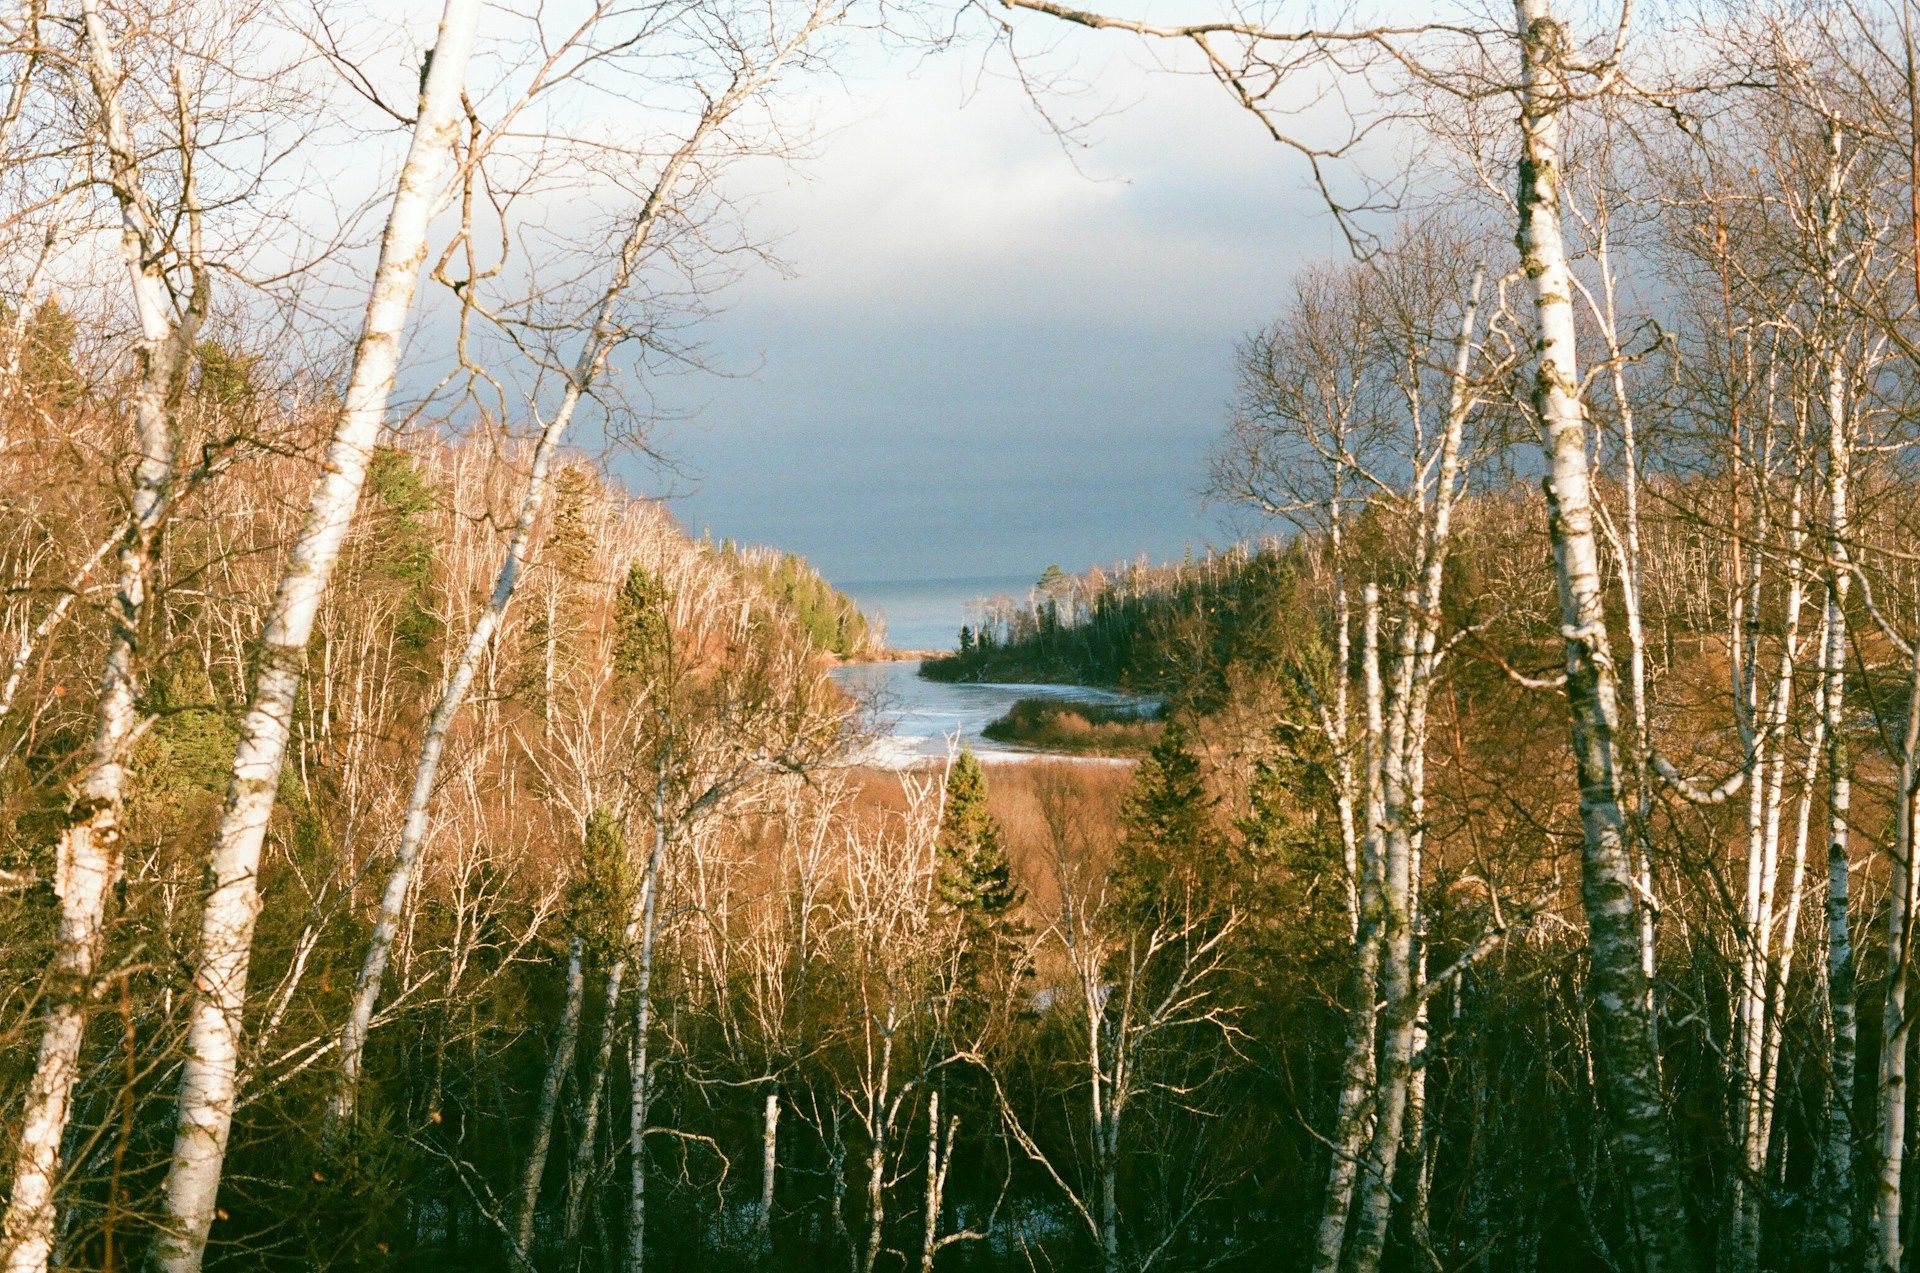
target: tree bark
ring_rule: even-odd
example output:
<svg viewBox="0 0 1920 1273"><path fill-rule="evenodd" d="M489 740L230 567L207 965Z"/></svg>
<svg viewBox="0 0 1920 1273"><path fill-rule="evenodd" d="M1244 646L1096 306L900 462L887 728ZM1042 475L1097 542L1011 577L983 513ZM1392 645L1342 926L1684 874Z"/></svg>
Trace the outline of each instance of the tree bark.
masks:
<svg viewBox="0 0 1920 1273"><path fill-rule="evenodd" d="M276 799L309 638L332 572L352 520L397 373L402 333L414 297L439 183L456 132L466 67L477 24L479 0L446 0L420 97L413 135L386 224L363 328L324 464L264 626L224 810L216 831L201 927L172 1154L150 1265L163 1273L198 1273L212 1222L235 1103L237 1063L254 924L259 911L258 878L263 840Z"/></svg>
<svg viewBox="0 0 1920 1273"><path fill-rule="evenodd" d="M532 1268L534 1232L539 1196L552 1136L553 1125L565 1076L571 1067L577 1043L585 988L583 938L577 935L570 942L566 999L561 1022L538 1104L532 1141L523 1175L515 1226L515 1256L525 1267Z"/></svg>
<svg viewBox="0 0 1920 1273"><path fill-rule="evenodd" d="M1380 771L1384 750L1384 703L1379 671L1379 610L1377 588L1369 583L1364 594L1362 655L1365 684L1364 830L1361 836L1359 926L1355 936L1354 963L1348 983L1348 1028L1326 1198L1316 1236L1314 1273L1338 1273L1346 1244L1347 1228L1362 1152L1369 1139L1377 1035L1383 906L1382 893L1384 853Z"/></svg>
<svg viewBox="0 0 1920 1273"><path fill-rule="evenodd" d="M646 1193L645 1144L650 1093L650 1035L652 1011L651 990L658 889L668 841L663 800L656 803L653 845L640 887L640 928L635 989L634 1018L635 1035L631 1053L631 1099L629 1133L630 1173L627 1267L630 1273L645 1273Z"/></svg>
<svg viewBox="0 0 1920 1273"><path fill-rule="evenodd" d="M593 1153L617 1032L619 1002L631 947L637 931L637 911L627 930L621 953L610 968L604 995L601 1035L584 1102L581 1129L568 1175L565 1218L563 1229L563 1249L571 1254L578 1237L590 1185Z"/></svg>
<svg viewBox="0 0 1920 1273"><path fill-rule="evenodd" d="M770 1253L772 1219L777 1173L777 1131L780 1112L779 1089L773 1088L766 1096L763 1118L761 1195L756 1225L763 1254Z"/></svg>
<svg viewBox="0 0 1920 1273"><path fill-rule="evenodd" d="M1825 764L1828 793L1827 964L1828 1013L1831 1033L1826 1144L1823 1159L1825 1228L1830 1258L1842 1259L1853 1248L1853 1096L1857 1059L1856 970L1850 923L1851 819L1851 759L1845 733L1846 652L1849 636L1846 610L1852 578L1850 549L1851 437L1845 368L1837 352L1829 356L1826 369L1827 463L1827 643L1823 653ZM1838 199L1838 134L1830 135L1830 144L1837 149L1829 180L1829 201Z"/></svg>
<svg viewBox="0 0 1920 1273"><path fill-rule="evenodd" d="M1531 397L1550 474L1544 483L1560 601L1572 748L1578 774L1583 835L1582 880L1599 1059L1637 1254L1646 1273L1693 1269L1694 1259L1660 1092L1647 978L1640 961L1640 917L1619 799L1615 747L1619 707L1607 635L1592 511L1586 432L1576 354L1572 277L1560 225L1561 136L1569 36L1547 0L1515 0L1522 59L1521 148L1517 174L1518 244L1523 270L1531 284L1536 313L1537 361Z"/></svg>
<svg viewBox="0 0 1920 1273"><path fill-rule="evenodd" d="M120 837L130 750L138 732L139 630L145 612L154 545L173 493L175 432L173 405L207 301L206 274L198 256L199 216L190 184L185 193L192 246L193 293L177 319L164 271L159 230L147 205L136 146L120 100L122 69L96 0L83 0L82 9L88 77L99 104L112 188L121 216L120 251L141 328L133 403L138 444L129 517L116 545L117 577L89 760L56 848L54 890L59 902L59 920L45 995L46 1009L32 1078L23 1103L11 1192L0 1232L0 1262L9 1273L43 1273L52 1254L62 1146L80 1067L87 1004L101 955L108 897L120 871ZM18 679L9 678L8 701Z"/></svg>
<svg viewBox="0 0 1920 1273"><path fill-rule="evenodd" d="M1908 687L1908 710L1903 732L1894 846L1889 885L1887 945L1888 970L1883 1005L1879 1077L1878 1147L1872 1207L1873 1253L1871 1265L1876 1273L1901 1273L1903 1265L1902 1196L1904 1159L1906 1154L1907 1062L1913 1023L1907 1007L1907 985L1911 970L1911 934L1915 878L1911 854L1915 841L1915 790L1920 778L1920 638L1918 634L1913 647Z"/></svg>

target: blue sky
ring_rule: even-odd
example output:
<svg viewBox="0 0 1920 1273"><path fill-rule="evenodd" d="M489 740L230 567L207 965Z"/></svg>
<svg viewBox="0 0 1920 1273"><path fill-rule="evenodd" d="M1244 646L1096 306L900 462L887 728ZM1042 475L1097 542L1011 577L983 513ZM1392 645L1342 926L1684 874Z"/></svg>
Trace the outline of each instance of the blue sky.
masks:
<svg viewBox="0 0 1920 1273"><path fill-rule="evenodd" d="M761 168L745 175L755 229L776 236L788 271L751 270L706 333L708 359L737 375L681 379L668 395L685 417L660 427L653 441L679 471L626 470L634 488L665 494L690 529L799 550L837 581L1034 574L1050 561L1072 568L1137 555L1167 557L1226 533L1198 503L1206 450L1226 415L1235 340L1281 308L1292 271L1341 249L1300 164L1264 137L1213 82L1156 71L1130 41L1092 37L1060 49L1098 91L1068 104L1101 117L1071 152L1040 124L1016 83L982 75L978 48L878 68L814 104L823 132L813 160L794 173Z"/></svg>

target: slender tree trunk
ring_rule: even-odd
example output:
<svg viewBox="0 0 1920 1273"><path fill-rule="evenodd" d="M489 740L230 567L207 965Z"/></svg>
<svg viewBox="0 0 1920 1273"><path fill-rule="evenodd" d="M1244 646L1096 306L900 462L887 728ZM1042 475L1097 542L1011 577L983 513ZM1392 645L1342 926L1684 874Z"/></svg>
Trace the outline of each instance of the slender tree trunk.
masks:
<svg viewBox="0 0 1920 1273"><path fill-rule="evenodd" d="M1903 733L1896 824L1889 887L1887 946L1888 971L1883 1006L1879 1075L1878 1150L1874 1184L1872 1220L1874 1273L1903 1273L1902 1203L1903 1171L1906 1152L1907 1062L1913 1024L1907 1008L1907 984L1911 969L1911 934L1915 879L1912 856L1915 839L1915 793L1920 767L1920 638L1915 638L1908 687L1908 710Z"/></svg>
<svg viewBox="0 0 1920 1273"><path fill-rule="evenodd" d="M46 639L64 620L94 570L111 554L122 567L122 576L118 582L121 589L125 588L124 563L119 563L118 552L123 548L124 532L101 541L71 577L66 588L32 629L24 635L6 667L5 680L0 682L0 721L4 721L11 710L35 653Z"/></svg>
<svg viewBox="0 0 1920 1273"><path fill-rule="evenodd" d="M1362 656L1365 685L1364 832L1361 838L1360 919L1348 989L1348 1029L1326 1196L1316 1238L1314 1273L1338 1273L1345 1248L1348 1220L1364 1147L1369 1138L1377 1034L1383 916L1382 879L1384 854L1380 772L1384 751L1384 703L1379 671L1379 605L1376 585L1368 584L1364 594Z"/></svg>
<svg viewBox="0 0 1920 1273"><path fill-rule="evenodd" d="M534 524L548 492L551 463L578 398L578 388L569 387L566 403L539 438L516 524L489 599L475 623L432 714L422 740L395 861L382 892L380 907L356 981L354 1000L340 1034L338 1082L328 1104L327 1119L330 1130L350 1122L355 1113L363 1056L393 946L400 932L418 855L426 839L431 804L450 729L511 601Z"/></svg>
<svg viewBox="0 0 1920 1273"><path fill-rule="evenodd" d="M1847 468L1844 448L1829 456L1829 532L1831 537L1826 645L1822 655L1828 838L1825 914L1827 930L1827 1006L1831 1033L1826 1137L1822 1167L1826 1239L1830 1256L1838 1260L1853 1248L1853 1097L1857 1051L1856 979L1850 925L1850 795L1851 761L1845 733L1846 600L1851 573L1845 558Z"/></svg>
<svg viewBox="0 0 1920 1273"><path fill-rule="evenodd" d="M577 935L570 942L566 999L561 1022L538 1104L532 1140L523 1176L515 1225L515 1256L530 1269L533 1264L535 1223L541 1186L550 1147L554 1121L564 1080L571 1067L578 1039L585 987L583 938Z"/></svg>
<svg viewBox="0 0 1920 1273"><path fill-rule="evenodd" d="M1640 961L1640 916L1619 798L1615 748L1618 712L1593 524L1586 432L1576 355L1572 278L1560 228L1560 125L1570 36L1546 0L1515 0L1519 38L1524 55L1517 205L1520 263L1532 286L1536 312L1537 364L1531 396L1550 474L1545 483L1564 634L1571 744L1578 774L1583 835L1582 880L1599 1059L1636 1252L1645 1273L1693 1269L1694 1258L1660 1090L1646 975Z"/></svg>
<svg viewBox="0 0 1920 1273"><path fill-rule="evenodd" d="M637 959L634 1012L635 1035L631 1053L632 1100L630 1107L629 1145L630 1161L629 1222L627 1262L628 1273L645 1273L646 1193L645 1146L651 1078L649 1049L652 1009L651 990L659 882L664 863L668 839L663 800L656 802L653 845L640 887L641 923Z"/></svg>
<svg viewBox="0 0 1920 1273"><path fill-rule="evenodd" d="M0 1233L0 1259L8 1273L40 1273L47 1268L56 1235L56 1188L73 1090L79 1075L87 1004L101 955L109 894L120 873L120 838L130 750L139 728L137 657L156 537L168 509L174 481L173 400L207 302L205 272L197 256L198 211L188 190L194 293L177 320L145 198L137 152L120 100L121 68L96 0L82 3L88 75L100 107L113 191L121 213L120 249L141 329L133 404L138 443L129 516L117 545L117 580L90 755L56 848L54 890L59 902L59 923L45 991L45 1014L32 1078L22 1107L12 1187ZM10 678L6 690L9 703L18 679Z"/></svg>
<svg viewBox="0 0 1920 1273"><path fill-rule="evenodd" d="M511 603L538 516L550 492L552 463L581 401L606 361L617 333L617 305L631 281L662 210L669 206L681 174L706 138L740 99L738 88L707 109L690 137L668 158L623 241L613 275L578 351L561 401L538 438L517 518L492 589L444 686L422 740L394 866L383 889L381 908L357 979L354 1003L341 1033L339 1084L329 1104L329 1124L335 1126L353 1116L367 1032L371 1027L392 945L399 931L416 861L429 827L429 812L449 731ZM554 624L550 609L548 628L548 699L552 691Z"/></svg>
<svg viewBox="0 0 1920 1273"><path fill-rule="evenodd" d="M1789 574L1783 624L1772 692L1756 734L1748 804L1748 869L1742 978L1738 1003L1740 1147L1741 1167L1733 1182L1732 1228L1726 1262L1730 1270L1757 1269L1760 1257L1761 1199L1766 1187L1772 1105L1768 1065L1780 1028L1778 995L1786 983L1773 953L1782 812L1786 789L1786 728L1792 705L1795 653L1805 592L1800 553L1803 546L1800 494L1796 487L1788 532L1787 570Z"/></svg>
<svg viewBox="0 0 1920 1273"><path fill-rule="evenodd" d="M609 969L603 1004L601 1037L598 1044L585 1098L580 1133L568 1174L562 1248L571 1256L579 1237L585 1206L589 1195L594 1150L617 1033L619 1003L630 951L638 932L638 911L636 906L628 927L620 954Z"/></svg>
<svg viewBox="0 0 1920 1273"><path fill-rule="evenodd" d="M1419 649L1417 621L1422 599L1410 591L1404 598L1394 655L1381 770L1384 824L1380 896L1380 977L1381 1023L1374 1089L1374 1123L1362 1175L1357 1220L1351 1237L1349 1266L1356 1273L1376 1273L1383 1251L1393 1196L1392 1187L1403 1137L1408 1100L1416 1010L1413 954L1411 796L1408 762L1412 706Z"/></svg>
<svg viewBox="0 0 1920 1273"><path fill-rule="evenodd" d="M763 1254L771 1252L772 1221L777 1173L777 1131L780 1112L780 1100L778 1088L773 1088L766 1096L763 1115L761 1196L756 1225Z"/></svg>
<svg viewBox="0 0 1920 1273"><path fill-rule="evenodd" d="M204 902L173 1147L151 1265L164 1273L198 1273L212 1222L235 1103L235 1080L254 924L259 910L258 881L261 850L276 798L308 642L336 560L351 523L397 372L401 338L426 252L428 227L456 129L466 67L477 24L479 0L446 0L419 102L413 137L388 218L359 344L324 465L261 634L249 704L242 721L228 794L216 833L210 868L211 886Z"/></svg>
<svg viewBox="0 0 1920 1273"><path fill-rule="evenodd" d="M941 1124L939 1092L937 1086L929 1094L929 1136L926 1169L923 1246L920 1263L921 1273L932 1273L939 1244L939 1224L947 1163L941 1153Z"/></svg>
<svg viewBox="0 0 1920 1273"><path fill-rule="evenodd" d="M1113 1121L1111 1106L1114 1094L1101 1034L1103 1021L1108 1005L1100 967L1087 961L1086 952L1075 952L1082 963L1076 970L1087 1013L1086 1039L1089 1085L1089 1126L1099 1190L1097 1239L1101 1248L1103 1273L1120 1273L1118 1226L1117 1165L1113 1151L1116 1142L1109 1132Z"/></svg>
<svg viewBox="0 0 1920 1273"><path fill-rule="evenodd" d="M1774 1015L1776 1027L1768 1036L1767 1053L1763 1068L1766 1102L1763 1108L1763 1139L1771 1146L1773 1121L1778 1102L1780 1056L1785 1035L1783 1025L1785 988L1789 986L1796 953L1799 922L1803 907L1808 850L1811 842L1815 779L1824 749L1824 688L1816 676L1812 735L1808 742L1804 769L1805 777L1797 803L1795 840L1777 961ZM1824 618L1817 648L1825 649L1826 637Z"/></svg>

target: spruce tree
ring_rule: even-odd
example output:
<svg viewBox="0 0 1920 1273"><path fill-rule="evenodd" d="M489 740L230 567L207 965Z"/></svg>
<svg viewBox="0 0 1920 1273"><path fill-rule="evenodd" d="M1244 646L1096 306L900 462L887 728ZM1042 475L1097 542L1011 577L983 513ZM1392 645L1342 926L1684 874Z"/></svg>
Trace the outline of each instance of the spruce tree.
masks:
<svg viewBox="0 0 1920 1273"><path fill-rule="evenodd" d="M25 329L20 364L21 381L42 404L58 407L70 407L79 400L82 392L82 381L74 358L77 324L55 299L43 302L31 317Z"/></svg>
<svg viewBox="0 0 1920 1273"><path fill-rule="evenodd" d="M657 676L662 670L671 641L668 613L669 596L663 581L638 561L631 564L615 598L615 627L613 647L613 668L618 675Z"/></svg>
<svg viewBox="0 0 1920 1273"><path fill-rule="evenodd" d="M1351 952L1343 849L1332 786L1326 772L1328 756L1325 740L1282 726L1273 732L1271 751L1256 762L1247 791L1248 811L1234 822L1238 832L1236 901L1250 920L1250 945L1258 957L1256 975L1276 986L1287 984L1338 985Z"/></svg>
<svg viewBox="0 0 1920 1273"><path fill-rule="evenodd" d="M1186 731L1177 719L1169 719L1158 741L1140 765L1122 812L1123 833L1111 877L1120 908L1132 919L1148 922L1206 910L1222 901L1230 871L1225 841L1214 820L1213 805L1198 758L1189 750Z"/></svg>
<svg viewBox="0 0 1920 1273"><path fill-rule="evenodd" d="M626 921L635 884L625 836L620 821L604 806L595 806L584 829L579 866L567 894L567 927L586 942L589 959L596 965L610 964L621 952Z"/></svg>
<svg viewBox="0 0 1920 1273"><path fill-rule="evenodd" d="M988 809L985 773L972 751L963 749L946 778L943 818L936 849L938 859L936 889L940 903L959 919L963 944L962 977L969 986L977 982L982 969L1001 963L1022 930L1013 912L1022 898L996 822Z"/></svg>

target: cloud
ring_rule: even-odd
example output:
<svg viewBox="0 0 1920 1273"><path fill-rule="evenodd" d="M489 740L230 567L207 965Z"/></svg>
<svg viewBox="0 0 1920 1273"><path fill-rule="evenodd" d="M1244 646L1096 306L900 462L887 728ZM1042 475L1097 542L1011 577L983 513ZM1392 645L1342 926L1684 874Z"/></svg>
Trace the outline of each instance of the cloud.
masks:
<svg viewBox="0 0 1920 1273"><path fill-rule="evenodd" d="M1196 507L1206 448L1224 420L1235 340L1284 304L1291 273L1342 248L1301 163L1269 140L1209 79L1158 73L1119 40L1098 78L1101 100L1131 103L1091 128L1092 145L1070 156L1039 122L1016 83L979 75L978 49L858 77L848 93L812 102L824 130L818 156L796 174L757 166L735 188L753 199L753 225L776 235L792 275L752 271L710 331L713 357L752 375L682 387L695 419L663 430L658 443L683 466L674 505L692 527L807 552L832 578L859 579L1030 573L1051 560L1074 566L1139 554L1170 555L1216 531Z"/></svg>

